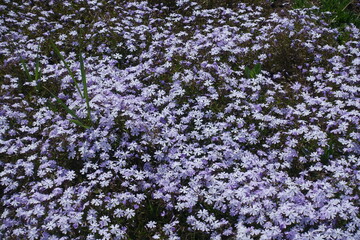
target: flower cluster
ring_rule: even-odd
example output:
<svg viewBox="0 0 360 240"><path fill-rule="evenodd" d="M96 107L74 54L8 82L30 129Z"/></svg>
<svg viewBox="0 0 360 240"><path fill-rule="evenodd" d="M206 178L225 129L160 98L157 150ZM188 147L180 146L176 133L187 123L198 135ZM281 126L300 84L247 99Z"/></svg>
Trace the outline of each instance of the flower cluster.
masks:
<svg viewBox="0 0 360 240"><path fill-rule="evenodd" d="M240 4L235 8L202 9L200 5L189 1L177 1L178 11L173 11L164 5L149 6L146 2L102 1L5 1L0 7L0 61L0 154L0 187L1 197L0 238L31 239L287 239L295 240L316 239L360 239L359 195L360 183L360 29L350 25L343 31L331 28L316 14L316 9L282 11L268 14L262 8ZM81 65L77 58L79 49L83 49L91 113L91 128L84 129L74 123L56 99L61 100L82 119L88 114L85 101L74 88L74 80L64 64L55 54L49 42L54 42L62 52L75 78L81 80ZM41 78L33 81L26 80L24 61L32 78L36 73L35 68L41 68ZM251 78L245 74L245 69L260 64L262 71Z"/></svg>

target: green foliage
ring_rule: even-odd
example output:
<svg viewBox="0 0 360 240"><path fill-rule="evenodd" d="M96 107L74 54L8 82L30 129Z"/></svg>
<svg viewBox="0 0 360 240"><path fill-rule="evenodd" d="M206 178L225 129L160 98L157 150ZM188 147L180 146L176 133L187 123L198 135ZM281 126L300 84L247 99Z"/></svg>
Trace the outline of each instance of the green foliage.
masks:
<svg viewBox="0 0 360 240"><path fill-rule="evenodd" d="M355 25L359 27L360 25L360 18L359 9L356 9L356 0L319 0L314 2L306 0L293 0L291 5L295 8L308 8L314 5L318 6L321 12L331 12L333 15L329 23L334 27L342 27L347 24L353 23Z"/></svg>
<svg viewBox="0 0 360 240"><path fill-rule="evenodd" d="M294 0L292 4L293 8L308 8L312 7L312 4L307 0Z"/></svg>
<svg viewBox="0 0 360 240"><path fill-rule="evenodd" d="M39 79L41 75L40 68L40 62L39 57L40 45L39 45L37 58L36 59L35 67L34 72L34 78L32 77L28 68L23 58L20 58L20 61L27 79L30 82L34 81L36 85L36 90L39 91L40 86L38 82ZM19 84L19 88L20 92L23 92L24 83L20 78Z"/></svg>
<svg viewBox="0 0 360 240"><path fill-rule="evenodd" d="M349 8L351 4L354 4L355 0L322 0L321 3L321 10L324 11L329 11L333 13L334 13L334 15L331 21L331 22L335 27L344 25L345 24L353 23L358 26L359 26L360 22L359 15L354 12L350 11Z"/></svg>
<svg viewBox="0 0 360 240"><path fill-rule="evenodd" d="M32 81L32 77L31 76L24 60L24 59L21 58L20 60L26 76L28 81L30 82ZM23 91L24 83L23 81L19 81L19 89L21 93Z"/></svg>
<svg viewBox="0 0 360 240"><path fill-rule="evenodd" d="M89 126L86 126L73 110L70 109L61 99L51 92L48 88L44 87L44 89L48 91L56 100L66 111L68 113L73 117L74 117L74 119L70 119L70 121L78 125L79 126L86 128L89 128Z"/></svg>
<svg viewBox="0 0 360 240"><path fill-rule="evenodd" d="M88 129L90 127L88 123L91 123L91 115L90 100L88 95L86 74L85 69L84 62L81 51L79 53L79 57L81 76L83 88L83 93L80 89L74 74L71 70L63 55L60 52L54 43L50 42L55 52L59 57L64 64L68 71L68 72L73 80L74 85L82 98L85 99L87 112L87 116L86 119L82 119L72 110L58 97L48 88L44 86L40 87L38 81L41 75L40 68L40 64L39 57L37 57L35 65L34 76L34 80L31 75L29 70L25 62L22 58L20 60L26 76L29 82L35 81L36 85L36 88L39 93L41 88L45 89L49 94L55 98L57 102L61 105L64 110L73 117L70 121L81 127ZM24 85L23 82L19 82L19 89L21 92Z"/></svg>
<svg viewBox="0 0 360 240"><path fill-rule="evenodd" d="M257 75L260 74L261 70L261 65L262 64L258 63L251 69L247 66L245 68L245 74L246 78L256 78Z"/></svg>
<svg viewBox="0 0 360 240"><path fill-rule="evenodd" d="M87 113L87 117L84 121L91 123L91 110L89 102L90 102L89 95L88 97L87 83L86 74L81 50L79 53L79 57L81 76L83 87L83 93L80 89L76 79L67 62L66 62L64 57L60 52L54 43L52 43L53 48L55 52L59 57L62 61L67 69L70 75L73 80L73 82L80 95L84 100L85 98ZM69 120L79 126L86 128L90 127L86 124L85 124L83 120L78 117L75 112L68 108L64 102L59 98L53 94L46 88L44 88L48 91L55 97L57 101L70 115L74 117L74 119Z"/></svg>
<svg viewBox="0 0 360 240"><path fill-rule="evenodd" d="M90 119L91 110L90 107L89 102L90 102L88 94L87 85L86 73L85 72L84 63L81 51L79 54L80 67L81 71L81 75L83 87L83 95L85 99L86 103L87 113L87 118Z"/></svg>
<svg viewBox="0 0 360 240"><path fill-rule="evenodd" d="M65 60L64 56L61 54L59 50L53 42L50 43L53 49L58 56L64 64L73 81L76 88L82 98L84 98L84 97L79 87L76 79L68 64Z"/></svg>

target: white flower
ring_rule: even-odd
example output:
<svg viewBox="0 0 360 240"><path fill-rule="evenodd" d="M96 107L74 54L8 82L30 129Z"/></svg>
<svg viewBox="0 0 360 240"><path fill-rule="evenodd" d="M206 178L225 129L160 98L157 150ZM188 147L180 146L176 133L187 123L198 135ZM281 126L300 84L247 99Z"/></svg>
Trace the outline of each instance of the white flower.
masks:
<svg viewBox="0 0 360 240"><path fill-rule="evenodd" d="M149 221L146 225L146 227L152 229L156 227L156 222L154 221Z"/></svg>
<svg viewBox="0 0 360 240"><path fill-rule="evenodd" d="M352 64L358 66L356 65L360 65L360 58L355 58L352 62Z"/></svg>
<svg viewBox="0 0 360 240"><path fill-rule="evenodd" d="M157 234L156 234L151 237L154 239L160 239L160 236Z"/></svg>

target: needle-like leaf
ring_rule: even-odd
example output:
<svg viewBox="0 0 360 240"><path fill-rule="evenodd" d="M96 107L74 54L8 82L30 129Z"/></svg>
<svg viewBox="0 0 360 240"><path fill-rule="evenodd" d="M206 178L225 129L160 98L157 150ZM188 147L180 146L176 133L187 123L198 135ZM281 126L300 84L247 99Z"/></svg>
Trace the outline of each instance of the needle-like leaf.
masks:
<svg viewBox="0 0 360 240"><path fill-rule="evenodd" d="M57 101L67 112L68 113L75 119L71 119L70 121L74 122L76 124L85 128L89 128L89 127L82 123L80 119L76 114L75 111L71 110L61 99L51 92L48 88L44 87Z"/></svg>
<svg viewBox="0 0 360 240"><path fill-rule="evenodd" d="M39 54L40 52L40 43L38 47L38 52L36 60L35 71L35 79L34 79L36 83L37 83L37 82L40 77L40 70L39 72L40 66Z"/></svg>
<svg viewBox="0 0 360 240"><path fill-rule="evenodd" d="M84 97L79 87L76 79L68 64L65 60L64 56L61 54L59 50L53 42L51 42L51 44L55 52L59 57L62 61L67 69L72 79L77 90L82 98L84 98Z"/></svg>
<svg viewBox="0 0 360 240"><path fill-rule="evenodd" d="M35 79L34 79L37 83L37 79L38 80L40 76L39 69L39 60L38 57L36 61L35 72Z"/></svg>
<svg viewBox="0 0 360 240"><path fill-rule="evenodd" d="M24 69L26 75L29 81L32 81L32 79L27 67L25 61L21 58L20 60Z"/></svg>
<svg viewBox="0 0 360 240"><path fill-rule="evenodd" d="M79 126L83 127L87 129L91 128L90 127L85 125L80 121L75 119L71 119L68 121L70 121L78 125Z"/></svg>
<svg viewBox="0 0 360 240"><path fill-rule="evenodd" d="M85 73L84 63L81 51L79 54L80 67L82 80L84 93L84 97L86 102L87 108L87 117L90 121L90 115L91 111L89 101L90 101L88 95L87 86L86 71Z"/></svg>
<svg viewBox="0 0 360 240"><path fill-rule="evenodd" d="M246 66L245 69L245 74L246 78L250 78L251 76L251 72L249 68L249 67Z"/></svg>

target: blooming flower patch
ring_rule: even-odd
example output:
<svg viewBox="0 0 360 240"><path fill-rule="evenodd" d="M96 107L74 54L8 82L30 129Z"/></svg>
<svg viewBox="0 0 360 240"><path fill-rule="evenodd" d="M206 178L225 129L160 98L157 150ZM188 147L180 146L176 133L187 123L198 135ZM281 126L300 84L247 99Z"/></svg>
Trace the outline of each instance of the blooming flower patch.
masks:
<svg viewBox="0 0 360 240"><path fill-rule="evenodd" d="M1 17L0 22L0 165L1 195L0 238L9 239L285 239L293 240L318 239L360 239L359 189L360 185L360 31L352 24L342 31L330 28L314 9L292 10L268 13L263 8L241 4L234 8L202 9L200 5L187 1L176 1L179 8L175 11L163 6L150 6L146 2L90 1L5 1L0 6Z"/></svg>

